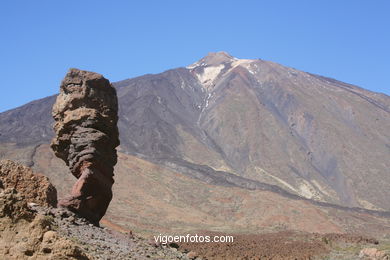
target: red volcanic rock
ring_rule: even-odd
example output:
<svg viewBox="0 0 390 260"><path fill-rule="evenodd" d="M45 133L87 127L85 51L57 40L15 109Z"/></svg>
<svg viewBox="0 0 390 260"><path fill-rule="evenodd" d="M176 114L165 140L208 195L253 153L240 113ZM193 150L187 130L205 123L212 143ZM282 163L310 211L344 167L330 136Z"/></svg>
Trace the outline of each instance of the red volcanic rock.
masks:
<svg viewBox="0 0 390 260"><path fill-rule="evenodd" d="M60 93L53 107L52 114L55 121L54 128L56 135L52 142L51 146L56 156L64 160L73 175L78 179L73 188L70 196L59 201L59 206L64 206L97 224L104 215L112 198L113 168L117 161L116 148L119 144L117 123L118 119L118 105L116 91L109 81L99 74L71 68L61 83Z"/></svg>
<svg viewBox="0 0 390 260"><path fill-rule="evenodd" d="M31 202L36 203L43 206L56 206L57 202L57 192L54 186L49 182L48 178L40 174L34 174L31 169L15 162L8 160L0 161L0 188L5 189L12 189L16 190L19 194L23 196L27 202Z"/></svg>

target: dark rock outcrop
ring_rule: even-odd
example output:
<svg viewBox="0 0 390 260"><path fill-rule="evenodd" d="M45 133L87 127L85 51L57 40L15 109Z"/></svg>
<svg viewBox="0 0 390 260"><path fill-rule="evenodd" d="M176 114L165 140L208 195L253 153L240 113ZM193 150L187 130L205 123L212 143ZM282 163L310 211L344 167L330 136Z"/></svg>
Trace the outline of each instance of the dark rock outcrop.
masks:
<svg viewBox="0 0 390 260"><path fill-rule="evenodd" d="M66 207L97 224L104 215L112 198L113 168L117 161L116 148L119 144L117 123L118 119L118 105L116 91L109 81L99 74L71 68L62 82L59 95L53 107L52 115L55 121L54 130L56 135L52 142L51 146L56 156L64 160L73 175L78 179L73 187L71 196L59 201L59 206Z"/></svg>

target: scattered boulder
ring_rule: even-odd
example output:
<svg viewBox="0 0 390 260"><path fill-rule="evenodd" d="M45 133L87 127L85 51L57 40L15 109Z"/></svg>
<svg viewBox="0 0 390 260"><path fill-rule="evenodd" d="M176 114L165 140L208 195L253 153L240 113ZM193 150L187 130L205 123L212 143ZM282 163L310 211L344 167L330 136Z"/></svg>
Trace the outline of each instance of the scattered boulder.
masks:
<svg viewBox="0 0 390 260"><path fill-rule="evenodd" d="M195 259L199 257L199 256L196 252L192 251L191 251L187 253L187 257L190 259Z"/></svg>
<svg viewBox="0 0 390 260"><path fill-rule="evenodd" d="M56 206L57 202L57 192L55 187L50 183L48 178L40 174L36 174L29 168L18 163L8 160L2 160L0 163L0 188L5 189L15 189L19 194L25 198L27 202L36 203L43 206Z"/></svg>
<svg viewBox="0 0 390 260"><path fill-rule="evenodd" d="M56 136L52 141L51 146L56 156L64 160L73 175L78 179L75 184L69 197L60 200L59 205L67 208L77 213L97 225L105 213L112 198L112 186L114 182L113 175L114 166L117 162L116 148L119 144L119 135L117 126L118 116L118 102L115 88L100 74L71 68L61 83L59 95L53 107L52 114L55 121L54 128Z"/></svg>

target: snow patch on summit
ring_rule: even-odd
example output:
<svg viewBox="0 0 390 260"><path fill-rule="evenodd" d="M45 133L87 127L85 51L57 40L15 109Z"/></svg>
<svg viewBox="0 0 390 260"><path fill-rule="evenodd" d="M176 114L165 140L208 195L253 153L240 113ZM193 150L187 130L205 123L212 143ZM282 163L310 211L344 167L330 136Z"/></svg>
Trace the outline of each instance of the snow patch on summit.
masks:
<svg viewBox="0 0 390 260"><path fill-rule="evenodd" d="M216 53L211 53L207 56L196 62L186 67L188 69L195 75L203 87L202 90L209 91L212 86L216 84L217 79L222 78L229 73L234 69L239 66L244 68L253 75L256 75L259 69L256 64L255 60L247 59L239 59L228 54L224 52L220 52ZM228 68L227 70L224 68Z"/></svg>
<svg viewBox="0 0 390 260"><path fill-rule="evenodd" d="M234 68L239 66L243 67L249 71L250 73L254 75L255 74L257 69L258 69L256 64L254 64L254 60L248 59L236 59L232 62L231 66L233 67L229 70L235 69Z"/></svg>
<svg viewBox="0 0 390 260"><path fill-rule="evenodd" d="M241 66L247 67L251 62L252 64L253 60L247 59L239 59L235 58L235 59L232 63L232 68L242 65Z"/></svg>
<svg viewBox="0 0 390 260"><path fill-rule="evenodd" d="M226 66L223 64L221 64L217 66L212 66L204 67L203 69L203 73L196 74L197 77L201 84L206 87L210 87L213 83L214 81L219 75L224 68Z"/></svg>

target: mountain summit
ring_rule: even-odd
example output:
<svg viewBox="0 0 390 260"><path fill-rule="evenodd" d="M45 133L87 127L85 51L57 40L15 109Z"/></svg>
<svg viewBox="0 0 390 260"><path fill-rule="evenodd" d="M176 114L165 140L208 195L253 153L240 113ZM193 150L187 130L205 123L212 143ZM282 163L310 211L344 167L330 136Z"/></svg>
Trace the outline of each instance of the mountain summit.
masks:
<svg viewBox="0 0 390 260"><path fill-rule="evenodd" d="M250 65L258 60L238 59L232 56L225 52L217 52L215 53L210 53L205 57L191 65L186 68L192 71L202 85L205 89L209 89L210 87L215 85L217 80L221 78L225 75L232 71L236 67L240 66L246 69L253 74L253 69L255 69L256 65L252 66Z"/></svg>
<svg viewBox="0 0 390 260"><path fill-rule="evenodd" d="M211 52L206 56L198 61L192 64L187 67L188 69L192 69L199 66L217 66L223 63L228 63L238 59L236 58L235 58L229 54L223 51L219 52Z"/></svg>

